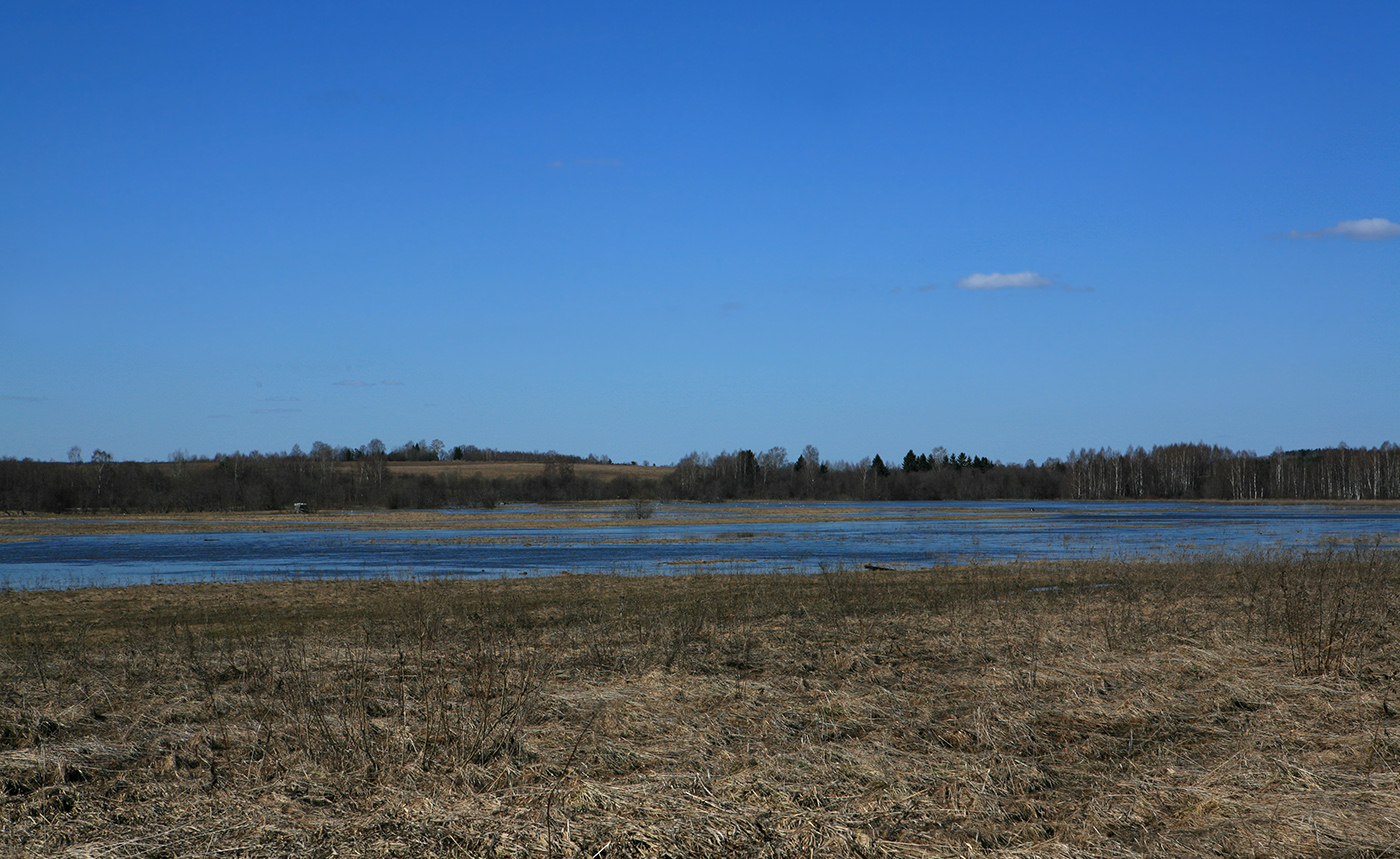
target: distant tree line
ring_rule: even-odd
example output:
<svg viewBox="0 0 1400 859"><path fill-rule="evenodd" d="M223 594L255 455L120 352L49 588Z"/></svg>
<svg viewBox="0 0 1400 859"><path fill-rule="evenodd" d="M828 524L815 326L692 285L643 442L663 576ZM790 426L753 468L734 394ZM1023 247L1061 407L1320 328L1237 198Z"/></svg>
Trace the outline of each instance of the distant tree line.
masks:
<svg viewBox="0 0 1400 859"><path fill-rule="evenodd" d="M1285 451L1279 447L1266 456L1203 444L1177 444L1145 450L1139 446L1120 453L1108 449L1079 451L1063 463L1069 479L1061 496L1068 498L1201 498L1235 500L1284 499L1371 500L1400 498L1400 446L1387 442L1376 448L1353 448L1342 444L1334 448Z"/></svg>
<svg viewBox="0 0 1400 859"><path fill-rule="evenodd" d="M1010 464L938 448L926 453L907 452L898 466L891 466L879 455L857 462L825 461L810 444L793 461L785 448L686 455L662 479L594 476L575 466L609 461L607 457L483 449L472 446L447 447L441 442L410 442L391 450L377 439L359 448L333 447L322 442L282 453L234 453L200 458L178 450L164 463L122 462L98 448L87 462L75 447L65 463L0 458L0 512L106 510L132 512L221 511L287 509L299 501L317 508L429 508L615 499L681 500L788 499L802 500L1163 499L1267 500L1272 499L1364 500L1400 498L1400 446L1388 442L1378 447L1276 451L1266 456L1201 443L1077 451L1062 459ZM448 460L463 462L535 462L539 471L507 477L488 477L462 469L395 472L390 463Z"/></svg>
<svg viewBox="0 0 1400 859"><path fill-rule="evenodd" d="M980 456L952 455L937 447L931 454L906 454L903 468L889 466L880 454L855 462L822 460L816 447L808 445L796 461L789 461L785 448L774 448L760 455L747 450L711 456L694 452L683 458L663 481L671 497L714 501L730 499L877 500L932 500L1060 497L1059 481L1045 479L1045 474L1059 475L1053 468L1048 470L1032 465L1009 467Z"/></svg>
<svg viewBox="0 0 1400 859"><path fill-rule="evenodd" d="M813 447L789 467L781 447L760 455L744 450L712 457L693 453L682 460L666 481L677 497L706 499L781 498L892 500L1074 499L1079 500L1142 499L1263 500L1274 499L1353 500L1400 499L1400 446L1387 442L1376 448L1346 447L1285 451L1280 448L1265 456L1202 443L1130 448L1122 453L1107 448L1075 451L1065 458L1050 458L1040 463L1008 464L982 456L950 453L940 446L927 453L906 452L900 466L892 467L879 455L856 463L834 462L812 468L806 463L819 462Z"/></svg>
<svg viewBox="0 0 1400 859"><path fill-rule="evenodd" d="M333 447L321 441L313 442L310 454L304 454L299 445L295 445L289 453L268 455L295 459L305 456L318 461L350 462L363 459L378 457L390 462L421 462L444 461L471 462L539 462L610 463L610 457L590 454L586 457L562 454L552 450L547 452L506 451L469 445L460 445L448 449L442 440L407 442L390 451L379 438L359 447ZM250 456L260 456L255 450Z"/></svg>
<svg viewBox="0 0 1400 859"><path fill-rule="evenodd" d="M449 449L440 441L409 442L391 450L376 438L362 447L334 447L318 440L307 453L299 445L281 453L241 452L202 457L177 449L165 463L117 462L111 454L98 448L86 463L79 448L70 449L67 464L0 457L0 512L108 510L122 512L222 511L286 509L299 502L318 508L402 508L421 509L460 506L491 506L504 502L544 502L629 497L639 491L629 477L605 481L575 479L575 464L607 464L607 456L511 451L464 446ZM441 461L541 463L540 473L502 479L452 472L395 474L390 463Z"/></svg>

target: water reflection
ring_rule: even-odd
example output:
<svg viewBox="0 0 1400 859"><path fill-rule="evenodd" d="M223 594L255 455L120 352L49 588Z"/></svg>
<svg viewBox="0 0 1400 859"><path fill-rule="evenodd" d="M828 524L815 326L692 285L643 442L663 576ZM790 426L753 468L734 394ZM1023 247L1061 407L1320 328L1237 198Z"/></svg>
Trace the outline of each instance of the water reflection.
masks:
<svg viewBox="0 0 1400 859"><path fill-rule="evenodd" d="M450 525L429 530L328 530L72 536L0 543L0 583L15 589L164 582L272 578L316 578L545 575L563 572L680 573L695 571L812 571L831 566L922 567L978 560L1071 559L1105 556L1138 556L1316 546L1328 539L1347 541L1377 535L1389 542L1400 541L1400 508L1320 505L1130 504L1054 502L919 503L660 505L649 520L629 519L630 507L549 508L524 506L491 511L445 511Z"/></svg>

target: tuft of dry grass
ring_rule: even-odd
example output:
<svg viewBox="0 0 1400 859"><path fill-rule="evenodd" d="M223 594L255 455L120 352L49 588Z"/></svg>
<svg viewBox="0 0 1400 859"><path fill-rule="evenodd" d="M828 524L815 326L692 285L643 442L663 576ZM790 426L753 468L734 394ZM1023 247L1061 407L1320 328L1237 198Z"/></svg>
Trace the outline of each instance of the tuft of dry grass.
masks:
<svg viewBox="0 0 1400 859"><path fill-rule="evenodd" d="M252 583L13 593L0 601L0 856L860 856L1393 856L1400 852L1400 680L1396 667L1397 557L1374 546L1341 551L1150 562L1025 563L901 571L835 569L819 575L568 576L520 581Z"/></svg>

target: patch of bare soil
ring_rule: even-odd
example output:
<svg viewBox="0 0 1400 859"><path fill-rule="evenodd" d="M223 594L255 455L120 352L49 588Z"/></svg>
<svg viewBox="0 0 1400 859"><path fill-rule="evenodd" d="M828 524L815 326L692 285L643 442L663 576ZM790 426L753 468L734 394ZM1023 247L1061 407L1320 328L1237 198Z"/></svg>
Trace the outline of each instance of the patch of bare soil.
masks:
<svg viewBox="0 0 1400 859"><path fill-rule="evenodd" d="M1400 852L1400 688L1395 635L1398 560L1378 550L1166 563L1023 564L906 572L840 571L811 576L557 577L541 581L252 583L0 594L0 855L7 856L978 856L1393 856Z"/></svg>

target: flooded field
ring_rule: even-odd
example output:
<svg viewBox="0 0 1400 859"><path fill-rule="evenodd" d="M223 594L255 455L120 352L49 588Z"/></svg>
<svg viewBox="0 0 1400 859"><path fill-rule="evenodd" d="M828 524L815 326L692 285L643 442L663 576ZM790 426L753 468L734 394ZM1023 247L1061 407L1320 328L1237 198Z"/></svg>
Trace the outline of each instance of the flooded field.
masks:
<svg viewBox="0 0 1400 859"><path fill-rule="evenodd" d="M11 519L0 524L0 586L21 589L255 579L489 577L554 575L564 573L681 574L688 572L800 572L870 565L900 569L979 561L1179 556L1202 553L1318 547L1328 541L1400 543L1400 508L1388 506L1214 504L1210 503L922 502L914 503L771 503L659 505L642 520L631 505L521 506L500 509L194 517Z"/></svg>

